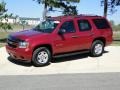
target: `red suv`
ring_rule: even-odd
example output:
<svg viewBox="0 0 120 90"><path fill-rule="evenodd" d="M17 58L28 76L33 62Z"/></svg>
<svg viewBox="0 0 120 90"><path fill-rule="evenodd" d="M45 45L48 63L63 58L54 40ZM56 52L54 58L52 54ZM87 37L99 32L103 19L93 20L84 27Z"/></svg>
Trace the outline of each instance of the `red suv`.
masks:
<svg viewBox="0 0 120 90"><path fill-rule="evenodd" d="M104 17L98 16L92 16L80 15L78 16L69 16L51 17L47 18L46 21L41 22L41 23L34 28L30 30L25 30L20 32L14 33L8 36L6 48L7 51L11 57L17 60L25 61L30 62L34 62L32 63L36 66L43 66L47 64L51 61L52 57L65 54L77 52L82 52L89 51L91 55L95 57L100 56L103 54L104 48L107 44L108 45L112 43L112 29L109 23Z"/></svg>

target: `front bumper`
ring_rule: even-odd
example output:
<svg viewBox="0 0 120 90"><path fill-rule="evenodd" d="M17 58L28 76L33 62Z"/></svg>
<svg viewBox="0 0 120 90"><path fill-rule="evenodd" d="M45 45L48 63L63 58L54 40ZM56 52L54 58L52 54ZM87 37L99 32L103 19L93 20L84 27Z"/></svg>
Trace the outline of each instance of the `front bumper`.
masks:
<svg viewBox="0 0 120 90"><path fill-rule="evenodd" d="M7 45L6 46L6 50L10 56L14 59L27 62L31 62L32 57L32 53L30 49L26 49L18 48L13 48Z"/></svg>

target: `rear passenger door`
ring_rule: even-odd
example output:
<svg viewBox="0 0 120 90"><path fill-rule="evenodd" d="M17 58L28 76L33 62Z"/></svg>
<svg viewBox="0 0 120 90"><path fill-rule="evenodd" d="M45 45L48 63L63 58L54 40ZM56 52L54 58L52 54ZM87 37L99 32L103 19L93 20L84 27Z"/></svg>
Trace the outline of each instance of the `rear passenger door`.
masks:
<svg viewBox="0 0 120 90"><path fill-rule="evenodd" d="M77 22L77 24L79 32L78 31L79 35L79 47L81 50L84 49L89 49L91 46L93 35L92 25L91 25L89 20L85 19L79 19L75 22Z"/></svg>

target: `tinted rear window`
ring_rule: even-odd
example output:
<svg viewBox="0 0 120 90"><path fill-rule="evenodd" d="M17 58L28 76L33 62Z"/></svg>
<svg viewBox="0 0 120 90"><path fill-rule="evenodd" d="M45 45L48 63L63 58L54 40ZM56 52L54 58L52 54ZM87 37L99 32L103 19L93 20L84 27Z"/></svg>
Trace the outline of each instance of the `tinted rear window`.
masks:
<svg viewBox="0 0 120 90"><path fill-rule="evenodd" d="M91 30L91 26L88 20L78 20L78 24L80 32L81 31L87 31Z"/></svg>
<svg viewBox="0 0 120 90"><path fill-rule="evenodd" d="M98 29L105 29L110 28L110 27L107 21L105 20L107 19L93 19L93 21L95 25L97 28Z"/></svg>

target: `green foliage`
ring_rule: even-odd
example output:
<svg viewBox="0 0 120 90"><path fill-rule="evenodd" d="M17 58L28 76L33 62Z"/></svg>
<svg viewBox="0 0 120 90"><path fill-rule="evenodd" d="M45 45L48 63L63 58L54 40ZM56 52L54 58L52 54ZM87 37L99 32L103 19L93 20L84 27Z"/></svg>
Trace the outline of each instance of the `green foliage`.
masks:
<svg viewBox="0 0 120 90"><path fill-rule="evenodd" d="M120 0L111 0L111 4L117 6L119 6L120 4Z"/></svg>
<svg viewBox="0 0 120 90"><path fill-rule="evenodd" d="M76 6L70 6L72 5L68 6L68 8L65 8L63 12L64 15L77 15L78 13L76 9Z"/></svg>
<svg viewBox="0 0 120 90"><path fill-rule="evenodd" d="M22 20L19 22L22 26L24 31L26 25L28 25L28 22L24 21L26 20Z"/></svg>
<svg viewBox="0 0 120 90"><path fill-rule="evenodd" d="M40 4L44 4L44 8L46 9L49 8L53 9L54 8L61 8L63 10L63 14L66 15L76 15L77 13L76 6L74 6L70 3L78 3L81 1L79 0L33 0L36 1ZM52 11L52 10L51 9L51 11ZM45 16L46 16L46 15L45 14Z"/></svg>
<svg viewBox="0 0 120 90"><path fill-rule="evenodd" d="M107 14L113 14L117 11L116 6L120 6L120 0L101 0L101 6L104 6L104 15L106 18Z"/></svg>
<svg viewBox="0 0 120 90"><path fill-rule="evenodd" d="M5 23L0 23L0 27L5 30L10 29L12 29L11 24Z"/></svg>
<svg viewBox="0 0 120 90"><path fill-rule="evenodd" d="M6 13L7 11L6 7L5 9L6 3L4 2L0 2L0 29L5 29L3 30L12 29L11 25L8 23L6 22L8 22L8 18L12 16L12 15L13 14L9 15ZM3 24L3 19L5 22Z"/></svg>

